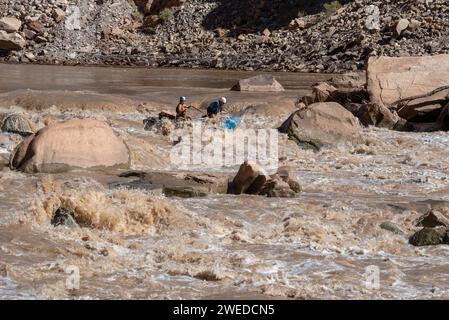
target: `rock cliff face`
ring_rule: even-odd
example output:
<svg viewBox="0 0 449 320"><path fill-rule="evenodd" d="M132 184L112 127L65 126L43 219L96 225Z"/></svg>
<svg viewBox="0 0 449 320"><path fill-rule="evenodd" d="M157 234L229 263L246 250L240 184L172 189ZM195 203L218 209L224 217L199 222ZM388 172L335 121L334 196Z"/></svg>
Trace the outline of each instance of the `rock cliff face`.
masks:
<svg viewBox="0 0 449 320"><path fill-rule="evenodd" d="M6 23L1 23L0 59L5 61L76 64L115 64L153 66L194 67L251 70L277 70L311 72L335 72L365 69L368 58L372 56L417 56L449 53L449 11L446 0L400 0L396 1L362 0L347 1L267 0L100 0L45 0L39 1L17 0L3 0L0 4L1 18L7 18Z"/></svg>

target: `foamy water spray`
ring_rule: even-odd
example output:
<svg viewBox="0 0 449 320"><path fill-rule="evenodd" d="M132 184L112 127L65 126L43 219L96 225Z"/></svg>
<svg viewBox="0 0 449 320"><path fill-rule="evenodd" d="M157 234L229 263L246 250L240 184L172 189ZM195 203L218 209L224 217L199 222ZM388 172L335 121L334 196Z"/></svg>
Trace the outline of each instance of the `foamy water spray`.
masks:
<svg viewBox="0 0 449 320"><path fill-rule="evenodd" d="M367 289L372 290L379 290L380 288L380 270L379 266L371 265L365 268L364 279L364 284Z"/></svg>
<svg viewBox="0 0 449 320"><path fill-rule="evenodd" d="M203 128L202 122L193 122L191 130L181 129L175 130L171 136L171 141L175 144L170 152L170 159L172 164L180 169L188 169L197 166L211 170L239 165L247 160L255 162L263 166L266 170L275 172L278 167L278 131L274 129L239 129L231 130L220 128Z"/></svg>
<svg viewBox="0 0 449 320"><path fill-rule="evenodd" d="M65 268L65 273L69 275L66 280L66 287L68 290L72 290L79 289L80 287L80 271L78 266L70 265Z"/></svg>

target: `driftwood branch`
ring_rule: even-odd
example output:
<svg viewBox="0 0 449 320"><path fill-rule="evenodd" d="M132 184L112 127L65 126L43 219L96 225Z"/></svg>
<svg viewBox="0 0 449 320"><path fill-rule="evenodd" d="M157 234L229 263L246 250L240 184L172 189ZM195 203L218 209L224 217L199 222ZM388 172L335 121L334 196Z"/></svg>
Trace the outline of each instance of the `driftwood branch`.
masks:
<svg viewBox="0 0 449 320"><path fill-rule="evenodd" d="M401 99L394 102L390 104L390 107L403 104L406 102L408 102L419 99L429 97L435 94L445 90L449 90L449 85L447 86L443 86L436 89L426 94L423 94L410 97Z"/></svg>

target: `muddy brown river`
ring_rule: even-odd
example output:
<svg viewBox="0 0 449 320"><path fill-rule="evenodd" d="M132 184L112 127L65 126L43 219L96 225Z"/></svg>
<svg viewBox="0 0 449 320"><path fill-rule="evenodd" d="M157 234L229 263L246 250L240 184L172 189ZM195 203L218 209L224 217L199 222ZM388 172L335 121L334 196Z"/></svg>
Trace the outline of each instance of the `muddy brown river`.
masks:
<svg viewBox="0 0 449 320"><path fill-rule="evenodd" d="M409 236L418 230L415 222L432 204L449 201L449 135L445 132L423 133L407 133L367 127L363 132L363 142L354 145L346 143L317 152L301 149L284 137L279 138L279 164L291 166L304 191L296 198L288 199L210 194L206 197L188 198L167 198L157 190L145 187L123 188L135 178L119 178L119 172L95 172L77 171L64 174L29 174L12 171L5 165L10 153L22 139L18 134L0 133L0 299L382 299L449 299L449 246L414 247L408 243ZM287 90L281 93L251 93L229 92L237 80L255 73L198 70L0 65L0 113L22 112L39 128L56 121L78 118L90 118L106 121L125 140L131 152L131 169L175 172L178 168L170 162L171 140L156 130L144 130L142 120L161 111L173 111L178 96L185 95L202 111L211 99L227 95L231 112L242 116L241 128L276 128L294 109L297 98L308 92L309 85L332 76L282 73L275 75ZM81 209L83 216L96 221L94 226L73 228L50 225L51 213L62 202ZM200 166L193 169L234 174L239 167L205 168ZM379 227L384 221L396 225L401 232L394 233ZM202 112L191 110L192 118L200 118Z"/></svg>

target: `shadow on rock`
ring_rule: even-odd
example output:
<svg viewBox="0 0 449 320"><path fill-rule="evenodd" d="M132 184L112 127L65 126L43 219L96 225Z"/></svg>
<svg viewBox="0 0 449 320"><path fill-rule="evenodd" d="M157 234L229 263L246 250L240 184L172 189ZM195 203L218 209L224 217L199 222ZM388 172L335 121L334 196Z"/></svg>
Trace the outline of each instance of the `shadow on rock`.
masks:
<svg viewBox="0 0 449 320"><path fill-rule="evenodd" d="M231 0L221 0L219 5L207 15L203 22L203 27L210 30L223 28L232 30L228 35L233 36L244 33L260 32L267 28L270 30L275 30L287 27L290 22L294 19L304 15L316 14L325 11L324 5L331 2L333 2L329 0ZM351 0L338 1L341 5L352 1ZM216 1L210 0L210 2L218 2Z"/></svg>

